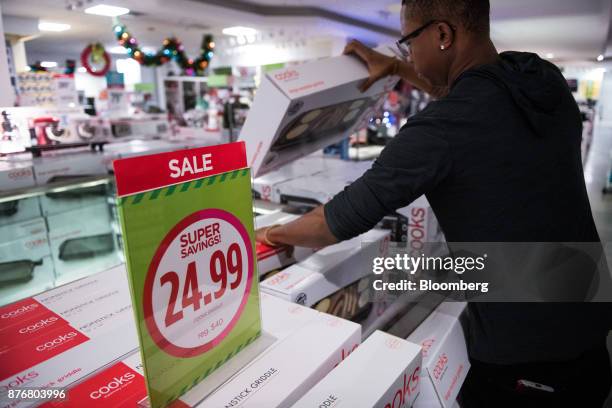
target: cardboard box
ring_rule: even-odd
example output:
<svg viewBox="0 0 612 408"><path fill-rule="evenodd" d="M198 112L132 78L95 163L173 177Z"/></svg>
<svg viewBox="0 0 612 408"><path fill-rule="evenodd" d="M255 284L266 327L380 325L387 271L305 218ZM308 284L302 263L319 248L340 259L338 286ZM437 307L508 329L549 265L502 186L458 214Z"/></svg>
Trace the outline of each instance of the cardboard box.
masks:
<svg viewBox="0 0 612 408"><path fill-rule="evenodd" d="M239 138L247 143L247 159L255 177L259 177L281 166L336 142L348 136L363 123L366 118L381 101L382 96L396 84L398 78L386 78L377 82L363 94L357 87L369 76L366 66L356 58L349 56L339 56L306 63L266 73L263 77L254 102L250 110Z"/></svg>
<svg viewBox="0 0 612 408"><path fill-rule="evenodd" d="M42 335L46 331L55 329L58 324L69 325L88 337L93 338L129 324L133 324L131 301L124 268L119 267L104 272L48 291L6 306L0 309L4 312L0 315L0 351L10 349L22 344L32 338ZM41 319L45 321L40 326L31 322L38 323ZM138 347L134 342L133 347Z"/></svg>
<svg viewBox="0 0 612 408"><path fill-rule="evenodd" d="M385 256L388 248L389 232L381 230L372 230L355 238L322 249L301 262L285 269L272 277L261 282L261 290L268 293L290 301L305 305L310 306L350 284L372 273L372 261L374 257Z"/></svg>
<svg viewBox="0 0 612 408"><path fill-rule="evenodd" d="M196 406L203 408L231 406L250 407L289 407L325 376L359 345L361 338L360 325L333 317L327 317L305 325L299 330L274 345L217 391Z"/></svg>
<svg viewBox="0 0 612 408"><path fill-rule="evenodd" d="M167 115L148 115L144 117L132 118L123 118L111 119L110 122L113 138L116 140L120 140L164 138L169 138L172 134Z"/></svg>
<svg viewBox="0 0 612 408"><path fill-rule="evenodd" d="M260 277L267 273L303 260L316 251L315 249L300 247L289 247L285 246L277 247L270 247L261 243L256 243L258 272ZM266 214L255 217L255 224L256 228L261 228L277 224L286 224L300 217L299 216L282 212L275 212L270 214Z"/></svg>
<svg viewBox="0 0 612 408"><path fill-rule="evenodd" d="M294 408L301 408L370 407L374 408L397 407L411 407L419 391L419 376L421 368L421 355L419 347L407 341L377 330L359 347L295 404Z"/></svg>
<svg viewBox="0 0 612 408"><path fill-rule="evenodd" d="M415 403L414 408L451 407L455 404L458 394L470 368L464 332L459 319L466 306L465 302L443 302L432 313L406 340L422 346L423 368L421 375L421 392Z"/></svg>
<svg viewBox="0 0 612 408"><path fill-rule="evenodd" d="M65 388L127 354L137 350L138 344L126 279L121 274L126 272L121 268L115 268L105 272L41 294L4 307L0 308L0 338L6 346L0 352L0 406L7 404L17 407L28 407L32 403L9 401L6 392L11 389L27 387L40 388Z"/></svg>
<svg viewBox="0 0 612 408"><path fill-rule="evenodd" d="M303 326L312 322L318 319L325 318L326 314L321 313L311 308L296 304L262 292L261 296L262 328L263 331L272 335L279 340L281 340L302 328Z"/></svg>
<svg viewBox="0 0 612 408"><path fill-rule="evenodd" d="M48 241L46 224L42 218L25 221L0 227L0 235L6 240L0 244L0 304L6 304L51 288L54 282L55 275Z"/></svg>
<svg viewBox="0 0 612 408"><path fill-rule="evenodd" d="M48 216L47 221L49 229L49 240L59 284L61 284L102 271L117 265L121 262L115 243L115 236L112 230L109 206L105 203L89 206L74 210Z"/></svg>
<svg viewBox="0 0 612 408"><path fill-rule="evenodd" d="M55 183L64 183L88 177L108 175L105 160L105 155L86 151L73 154L60 154L52 156L38 158L34 159L34 168L36 183L42 186ZM106 202L107 190L106 184L98 184L98 185L80 188L68 188L64 190L48 192L40 196L41 208L44 215L52 215L88 206Z"/></svg>
<svg viewBox="0 0 612 408"><path fill-rule="evenodd" d="M332 176L344 177L347 171L353 175L351 181L357 177L362 174L364 165L360 163L346 161L319 153L314 153L307 156L289 163L262 176L254 179L253 184L254 197L266 201L281 203L281 186L292 181L300 182L305 177L313 176L319 174L325 174Z"/></svg>
<svg viewBox="0 0 612 408"><path fill-rule="evenodd" d="M45 255L35 261L29 260L18 266L19 272L13 267L12 272L18 273L25 277L19 279L14 279L0 284L0 306L14 302L24 298L38 294L54 287L55 274L53 262L50 255ZM28 261L32 261L32 264L28 265ZM4 268L1 263L0 268Z"/></svg>
<svg viewBox="0 0 612 408"><path fill-rule="evenodd" d="M35 186L34 173L31 161L0 161L0 191L5 192L17 189L23 189L33 187Z"/></svg>
<svg viewBox="0 0 612 408"><path fill-rule="evenodd" d="M303 159L301 159L275 170L253 180L253 186L252 186L254 198L271 202L280 203L280 198L277 187L278 185L287 181L313 174L317 170L314 168L301 165Z"/></svg>
<svg viewBox="0 0 612 408"><path fill-rule="evenodd" d="M139 354L135 353L129 357L106 368L70 388L65 399L50 401L42 405L41 408L93 407L106 408L125 406L135 407L147 395L144 377L144 371Z"/></svg>
<svg viewBox="0 0 612 408"><path fill-rule="evenodd" d="M36 184L43 186L54 182L71 180L72 178L82 177L106 175L107 171L103 161L103 154L86 150L73 153L67 153L63 152L56 154L33 159L33 161Z"/></svg>
<svg viewBox="0 0 612 408"><path fill-rule="evenodd" d="M78 407L82 406L103 407L146 405L147 392L144 377L144 369L141 362L140 353L136 352L121 361L101 369L83 381L75 385L68 390L68 398L63 401L52 401L41 406L45 408L54 407ZM324 319L324 315L312 309L281 300L270 295L262 294L261 298L262 316L262 327L265 332L273 335L277 343L304 326L318 319ZM178 401L171 405L174 408L191 406L190 402L196 404L204 398L199 385L187 393Z"/></svg>
<svg viewBox="0 0 612 408"><path fill-rule="evenodd" d="M425 196L421 196L408 206L397 210L397 213L408 219L407 242L407 250L410 256L420 256L425 251L430 252L437 249L437 246L427 245L430 244L444 242L445 239L434 213ZM433 255L431 252L425 255Z"/></svg>
<svg viewBox="0 0 612 408"><path fill-rule="evenodd" d="M340 159L327 159L327 168L323 169L315 174L291 180L277 184L275 189L274 196L278 199L280 203L286 204L314 206L327 203L337 194L365 173L372 165L371 161L356 162L339 160Z"/></svg>
<svg viewBox="0 0 612 408"><path fill-rule="evenodd" d="M26 198L9 201L0 202L0 226L18 223L18 222L30 220L41 217L41 211L39 199L38 197L29 197Z"/></svg>

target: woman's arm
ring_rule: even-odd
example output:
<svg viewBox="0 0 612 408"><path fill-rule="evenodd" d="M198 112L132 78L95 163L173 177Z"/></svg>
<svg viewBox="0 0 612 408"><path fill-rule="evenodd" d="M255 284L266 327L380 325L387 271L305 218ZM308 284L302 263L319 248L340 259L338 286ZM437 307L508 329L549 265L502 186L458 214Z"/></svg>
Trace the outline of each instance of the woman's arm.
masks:
<svg viewBox="0 0 612 408"><path fill-rule="evenodd" d="M287 245L315 248L319 248L337 243L338 241L330 230L325 219L323 206L319 206L312 211L297 219L287 224L261 228L256 231L256 241L272 246Z"/></svg>

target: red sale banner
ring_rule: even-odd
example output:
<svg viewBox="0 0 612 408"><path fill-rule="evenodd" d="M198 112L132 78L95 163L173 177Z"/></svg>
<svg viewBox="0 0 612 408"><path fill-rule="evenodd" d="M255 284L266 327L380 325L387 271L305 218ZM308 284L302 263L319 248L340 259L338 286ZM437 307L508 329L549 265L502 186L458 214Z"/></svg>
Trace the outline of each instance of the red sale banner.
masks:
<svg viewBox="0 0 612 408"><path fill-rule="evenodd" d="M117 193L119 197L151 190L164 186L168 186L232 171L246 167L245 142L237 142L228 144L183 150L146 156L142 156L117 160L113 163L116 177Z"/></svg>

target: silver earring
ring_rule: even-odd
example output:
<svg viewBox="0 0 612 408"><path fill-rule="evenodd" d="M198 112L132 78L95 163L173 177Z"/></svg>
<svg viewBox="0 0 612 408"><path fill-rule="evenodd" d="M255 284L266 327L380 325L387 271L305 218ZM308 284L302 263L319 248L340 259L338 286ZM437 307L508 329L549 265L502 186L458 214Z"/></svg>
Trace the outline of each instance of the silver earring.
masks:
<svg viewBox="0 0 612 408"><path fill-rule="evenodd" d="M443 45L441 45L440 48L441 50L445 50L445 46Z"/></svg>

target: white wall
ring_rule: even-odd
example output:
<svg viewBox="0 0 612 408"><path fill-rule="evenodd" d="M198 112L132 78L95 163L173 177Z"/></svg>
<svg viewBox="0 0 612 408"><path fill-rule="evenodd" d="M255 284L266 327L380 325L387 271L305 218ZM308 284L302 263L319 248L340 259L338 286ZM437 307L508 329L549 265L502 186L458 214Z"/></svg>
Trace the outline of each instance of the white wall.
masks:
<svg viewBox="0 0 612 408"><path fill-rule="evenodd" d="M0 17L0 88L0 106L7 107L13 106L15 101L15 96L13 88L11 84L5 42L4 30L3 27L2 20ZM0 16L2 12L0 8Z"/></svg>
<svg viewBox="0 0 612 408"><path fill-rule="evenodd" d="M599 110L600 118L606 121L612 121L612 66L609 66L605 74L602 85L601 94Z"/></svg>

